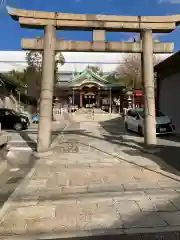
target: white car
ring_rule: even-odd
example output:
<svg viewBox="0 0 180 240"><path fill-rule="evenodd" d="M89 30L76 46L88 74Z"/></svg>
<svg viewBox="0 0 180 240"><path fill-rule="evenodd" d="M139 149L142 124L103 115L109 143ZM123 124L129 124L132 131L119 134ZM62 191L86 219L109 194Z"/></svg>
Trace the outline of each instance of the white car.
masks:
<svg viewBox="0 0 180 240"><path fill-rule="evenodd" d="M132 109L128 110L125 116L125 120L124 121L126 130L130 130L139 133L139 135L143 136L144 134L144 109L140 108L138 109ZM170 118L162 113L160 111L156 110L156 133L157 135L162 134L171 134L174 132L175 128Z"/></svg>

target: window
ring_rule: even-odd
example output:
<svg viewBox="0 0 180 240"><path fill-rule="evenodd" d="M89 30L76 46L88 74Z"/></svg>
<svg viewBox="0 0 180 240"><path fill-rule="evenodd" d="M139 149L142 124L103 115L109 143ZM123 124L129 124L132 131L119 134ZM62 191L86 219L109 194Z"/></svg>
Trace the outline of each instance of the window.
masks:
<svg viewBox="0 0 180 240"><path fill-rule="evenodd" d="M157 110L156 111L156 117L160 117L165 116L163 113Z"/></svg>
<svg viewBox="0 0 180 240"><path fill-rule="evenodd" d="M10 116L15 115L15 111L13 110L5 110L4 113L5 116L9 116L12 115Z"/></svg>
<svg viewBox="0 0 180 240"><path fill-rule="evenodd" d="M7 116L11 115L11 112L10 111L6 111L5 110L4 115Z"/></svg>
<svg viewBox="0 0 180 240"><path fill-rule="evenodd" d="M127 114L129 116L134 118L138 116L136 112L132 110L129 110Z"/></svg>
<svg viewBox="0 0 180 240"><path fill-rule="evenodd" d="M144 113L144 111L138 111L139 114L143 119L145 114Z"/></svg>
<svg viewBox="0 0 180 240"><path fill-rule="evenodd" d="M160 117L165 116L163 113L157 110L156 111L156 117ZM145 115L144 111L138 111L139 114L143 119Z"/></svg>
<svg viewBox="0 0 180 240"><path fill-rule="evenodd" d="M131 116L132 109L131 111L130 109L127 113L128 116Z"/></svg>

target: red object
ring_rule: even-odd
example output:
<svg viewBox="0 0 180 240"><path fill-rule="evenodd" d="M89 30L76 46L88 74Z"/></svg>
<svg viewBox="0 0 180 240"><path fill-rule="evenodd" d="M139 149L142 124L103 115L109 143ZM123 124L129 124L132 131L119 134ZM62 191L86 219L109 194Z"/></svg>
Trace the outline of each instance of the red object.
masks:
<svg viewBox="0 0 180 240"><path fill-rule="evenodd" d="M143 94L142 90L135 90L135 96L139 97L143 96Z"/></svg>

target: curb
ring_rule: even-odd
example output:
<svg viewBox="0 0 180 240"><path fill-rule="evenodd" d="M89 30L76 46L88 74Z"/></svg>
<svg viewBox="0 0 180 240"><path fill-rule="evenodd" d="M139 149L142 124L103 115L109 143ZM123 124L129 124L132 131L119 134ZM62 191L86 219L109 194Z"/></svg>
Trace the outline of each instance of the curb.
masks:
<svg viewBox="0 0 180 240"><path fill-rule="evenodd" d="M159 148L149 149L143 148L138 150L144 153L150 154L154 154L160 152L160 149Z"/></svg>
<svg viewBox="0 0 180 240"><path fill-rule="evenodd" d="M132 148L136 151L150 155L159 162L160 165L158 171L159 173L163 173L163 171L165 171L167 176L175 178L179 178L178 181L180 181L180 170L179 172L178 170L167 163L161 158L155 155L155 154L160 152L160 148L148 149L143 148L138 145L133 144L126 147ZM168 169L173 173L170 173L165 170L164 170L161 168L162 166L167 169ZM128 161L131 163L131 161L127 159L123 159L120 155L119 153L118 156L119 157L123 160ZM154 169L148 166L146 167L153 171ZM141 167L145 167L146 166L139 166ZM149 160L153 161L152 159ZM116 153L115 156L117 156ZM136 149L137 148L139 149Z"/></svg>
<svg viewBox="0 0 180 240"><path fill-rule="evenodd" d="M162 173L164 171L166 171L166 174L169 176L174 178L175 176L179 178L178 180L180 181L180 171L178 171L178 170L167 163L161 158L155 155L155 154L160 152L160 148L151 149L147 149L139 148L137 151L148 154L149 155L151 155L152 160L153 158L157 160L158 163L159 161L159 164L165 168L169 169L172 173L169 173L165 170L164 170L160 167L158 171Z"/></svg>

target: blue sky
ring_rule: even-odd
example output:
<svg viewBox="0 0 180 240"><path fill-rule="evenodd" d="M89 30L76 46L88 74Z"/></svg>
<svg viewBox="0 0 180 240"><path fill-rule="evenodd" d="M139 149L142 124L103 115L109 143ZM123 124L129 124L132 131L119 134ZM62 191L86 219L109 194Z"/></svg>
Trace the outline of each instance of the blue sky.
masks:
<svg viewBox="0 0 180 240"><path fill-rule="evenodd" d="M1 34L0 41L0 50L21 50L20 40L23 36L24 38L41 36L43 33L42 31L23 29L18 25L18 22L13 21L7 14L5 7L6 4L14 7L35 10L51 11L60 12L84 13L95 14L105 14L128 15L161 15L176 14L180 13L180 0L0 0L1 5L0 8L0 30ZM62 32L58 31L57 36L69 40L91 40L91 32L74 32L70 31ZM155 36L162 41L174 41L175 45L175 51L180 50L180 29L176 29L173 33L163 35ZM107 33L107 41L128 41L133 37L133 33Z"/></svg>

